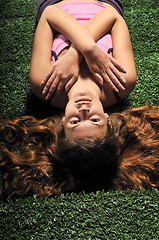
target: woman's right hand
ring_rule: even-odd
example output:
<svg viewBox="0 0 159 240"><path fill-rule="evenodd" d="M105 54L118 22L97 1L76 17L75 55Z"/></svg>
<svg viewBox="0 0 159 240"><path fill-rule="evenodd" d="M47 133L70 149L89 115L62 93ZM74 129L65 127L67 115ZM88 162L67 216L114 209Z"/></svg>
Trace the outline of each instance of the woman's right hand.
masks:
<svg viewBox="0 0 159 240"><path fill-rule="evenodd" d="M117 92L118 92L121 90L125 90L125 86L126 81L122 73L126 73L126 70L110 55L103 50L96 44L95 45L92 49L85 53L84 54L85 59L88 67L90 71L94 76L98 82L102 85L105 83L108 86L113 90Z"/></svg>
<svg viewBox="0 0 159 240"><path fill-rule="evenodd" d="M78 77L79 73L79 68L78 55L74 52L68 50L68 51L55 62L52 65L50 69L45 76L41 83L42 87L43 85L42 95L45 96L45 100L49 100L53 97L57 96L61 91L64 87L66 92L67 92L71 86L75 83ZM76 58L77 56L77 60Z"/></svg>

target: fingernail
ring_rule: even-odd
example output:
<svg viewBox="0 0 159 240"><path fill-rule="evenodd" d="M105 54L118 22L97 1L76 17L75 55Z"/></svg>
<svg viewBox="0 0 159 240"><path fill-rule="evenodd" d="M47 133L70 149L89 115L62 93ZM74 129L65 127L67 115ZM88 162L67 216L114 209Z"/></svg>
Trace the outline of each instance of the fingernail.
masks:
<svg viewBox="0 0 159 240"><path fill-rule="evenodd" d="M99 82L102 86L103 84L103 80L101 79L100 78Z"/></svg>
<svg viewBox="0 0 159 240"><path fill-rule="evenodd" d="M126 82L125 78L122 78L123 82L126 83Z"/></svg>

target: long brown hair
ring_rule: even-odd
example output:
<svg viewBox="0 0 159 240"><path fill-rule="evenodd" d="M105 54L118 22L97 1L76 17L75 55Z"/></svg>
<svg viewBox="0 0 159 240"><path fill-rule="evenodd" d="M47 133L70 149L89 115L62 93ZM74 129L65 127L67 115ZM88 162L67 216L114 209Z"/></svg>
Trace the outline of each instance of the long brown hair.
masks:
<svg viewBox="0 0 159 240"><path fill-rule="evenodd" d="M3 198L9 198L15 195L22 195L24 196L30 194L45 195L49 196L54 194L57 194L54 188L53 179L53 166L52 162L53 160L56 141L57 136L55 130L53 120L54 119L38 120L32 117L27 116L25 117L20 117L13 120L4 121L1 126L0 131L0 154L1 152L0 161L1 174L0 187L0 192Z"/></svg>
<svg viewBox="0 0 159 240"><path fill-rule="evenodd" d="M117 113L112 116L113 125L121 147L118 159L119 164L118 171L114 185L116 189L134 189L138 190L143 189L149 189L153 187L159 188L159 109L158 107L146 105L142 107L133 109L127 110L122 113Z"/></svg>
<svg viewBox="0 0 159 240"><path fill-rule="evenodd" d="M88 185L92 180L91 188L88 190L93 190L92 185L96 186L94 190L105 188L104 189L112 188L117 189L134 189L138 190L143 188L148 189L155 187L159 189L159 122L158 124L159 116L158 107L148 106L127 110L121 113L112 114L111 117L113 127L107 136L104 141L95 141L91 144L85 142L78 145L75 143L72 147L67 143L64 136L61 140L55 129L55 125L54 118L49 118L42 120L38 120L30 116L19 117L15 119L2 121L0 129L0 194L2 199L8 199L15 196L24 196L36 194L39 196L56 196L64 192L87 190ZM80 171L76 171L67 165L63 163L63 154L69 161L69 165L71 162L71 155L75 151L77 153L77 147L79 152L87 153L86 155L88 160L90 154L94 162L90 169L86 167L85 175ZM102 162L101 166L110 169L112 174L108 174L104 171L101 178L100 174L96 174L94 170ZM109 151L104 148L105 146L110 146ZM66 155L66 148L71 154ZM90 166L90 160L87 165ZM93 157L97 153L97 157ZM94 150L96 147L97 151Z"/></svg>

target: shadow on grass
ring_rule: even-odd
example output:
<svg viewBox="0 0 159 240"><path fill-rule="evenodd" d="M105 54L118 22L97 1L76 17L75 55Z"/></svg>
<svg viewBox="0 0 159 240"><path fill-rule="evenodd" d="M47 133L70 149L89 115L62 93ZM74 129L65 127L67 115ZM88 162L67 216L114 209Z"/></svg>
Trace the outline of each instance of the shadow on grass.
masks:
<svg viewBox="0 0 159 240"><path fill-rule="evenodd" d="M26 110L24 114L25 115L30 115L40 119L57 116L61 116L63 112L62 110L57 108L53 107L47 103L39 99L31 92L28 94L28 98L26 102Z"/></svg>

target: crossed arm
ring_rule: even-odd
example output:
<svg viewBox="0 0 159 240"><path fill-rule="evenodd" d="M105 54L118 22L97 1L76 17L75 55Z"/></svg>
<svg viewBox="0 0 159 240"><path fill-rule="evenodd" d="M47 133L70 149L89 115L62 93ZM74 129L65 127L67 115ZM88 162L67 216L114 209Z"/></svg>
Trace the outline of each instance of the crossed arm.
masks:
<svg viewBox="0 0 159 240"><path fill-rule="evenodd" d="M136 80L136 71L129 35L125 22L121 16L111 7L106 8L94 17L83 27L78 21L58 7L54 6L48 6L42 15L36 30L34 40L30 71L30 76L32 88L36 88L37 84L44 82L41 86L41 90L45 96L49 98L56 89L57 92L61 90L64 86L67 91L77 79L79 71L79 67L82 57L84 57L89 69L98 81L102 84L104 79L105 86L108 85L111 89L116 91L123 90L123 85L125 85L129 92L134 87L133 85ZM53 34L52 29L54 29L67 37L72 43L69 49L65 55L59 59L56 63L52 64L51 59L51 51L53 39ZM113 57L112 57L99 48L95 42L110 30L111 32L113 43ZM123 92L123 97L128 94ZM63 65L68 65L63 68L61 66Z"/></svg>

